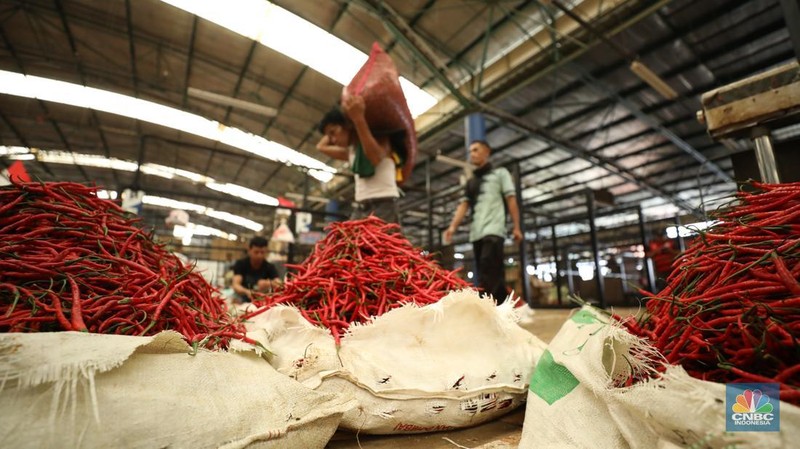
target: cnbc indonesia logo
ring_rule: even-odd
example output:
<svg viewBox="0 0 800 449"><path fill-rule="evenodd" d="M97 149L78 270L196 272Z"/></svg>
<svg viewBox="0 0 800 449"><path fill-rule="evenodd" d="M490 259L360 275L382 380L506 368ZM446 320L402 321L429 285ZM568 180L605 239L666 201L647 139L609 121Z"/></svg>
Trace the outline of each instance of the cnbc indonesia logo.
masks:
<svg viewBox="0 0 800 449"><path fill-rule="evenodd" d="M755 390L746 389L743 393L736 396L736 402L732 407L733 414L732 418L736 423L741 422L741 425L768 425L774 419L773 410L773 406L770 402L770 397L757 389Z"/></svg>
<svg viewBox="0 0 800 449"><path fill-rule="evenodd" d="M728 409L726 426L728 431L779 431L779 405L777 385L767 384L727 384ZM772 393L772 398L768 393Z"/></svg>

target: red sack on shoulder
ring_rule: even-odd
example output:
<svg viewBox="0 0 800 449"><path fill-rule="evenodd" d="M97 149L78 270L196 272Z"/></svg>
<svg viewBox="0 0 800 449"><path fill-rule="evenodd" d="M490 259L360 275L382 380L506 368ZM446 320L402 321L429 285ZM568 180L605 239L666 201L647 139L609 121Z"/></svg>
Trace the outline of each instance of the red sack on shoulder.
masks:
<svg viewBox="0 0 800 449"><path fill-rule="evenodd" d="M395 135L403 132L402 145L393 144L397 139L392 139L394 151L400 156L402 163L402 176L398 181L399 185L409 178L414 166L418 145L414 122L400 84L397 70L390 56L375 41L368 59L351 81L343 90L342 97L344 98L350 95L360 95L364 98L366 108L365 113L367 122L375 135Z"/></svg>

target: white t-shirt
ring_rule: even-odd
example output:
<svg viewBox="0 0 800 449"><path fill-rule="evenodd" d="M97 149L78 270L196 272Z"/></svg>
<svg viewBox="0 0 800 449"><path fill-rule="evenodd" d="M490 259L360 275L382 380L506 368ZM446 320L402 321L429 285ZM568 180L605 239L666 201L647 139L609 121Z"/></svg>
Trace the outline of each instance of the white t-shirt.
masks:
<svg viewBox="0 0 800 449"><path fill-rule="evenodd" d="M375 168L375 174L367 178L355 174L355 201L360 202L371 199L384 198L395 198L399 197L399 191L396 184L396 167L392 158L387 155L379 163ZM349 150L349 160L352 165L355 155L355 150L352 145Z"/></svg>

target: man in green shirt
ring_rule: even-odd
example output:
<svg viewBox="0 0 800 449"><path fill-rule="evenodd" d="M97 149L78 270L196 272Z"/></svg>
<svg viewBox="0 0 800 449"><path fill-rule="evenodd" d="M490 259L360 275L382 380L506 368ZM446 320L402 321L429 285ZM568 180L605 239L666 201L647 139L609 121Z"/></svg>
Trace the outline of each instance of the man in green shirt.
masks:
<svg viewBox="0 0 800 449"><path fill-rule="evenodd" d="M478 285L484 293L492 295L499 305L506 299L504 260L504 242L506 234L506 219L504 203L507 208L513 224L512 236L517 243L521 242L523 237L520 228L520 219L518 206L510 173L504 168L493 168L489 160L491 148L487 141L475 140L469 145L470 161L475 167L472 178L468 181L465 192L457 208L451 224L445 232L444 239L448 242L470 208L471 220L469 239L472 243L476 262Z"/></svg>

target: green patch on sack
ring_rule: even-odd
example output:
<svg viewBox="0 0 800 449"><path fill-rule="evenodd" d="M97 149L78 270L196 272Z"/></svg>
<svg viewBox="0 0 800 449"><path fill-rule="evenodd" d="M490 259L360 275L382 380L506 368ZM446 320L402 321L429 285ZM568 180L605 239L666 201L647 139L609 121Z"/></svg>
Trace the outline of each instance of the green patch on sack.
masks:
<svg viewBox="0 0 800 449"><path fill-rule="evenodd" d="M531 379L529 389L547 403L551 405L568 394L580 383L574 375L564 366L555 362L550 351L546 350L543 354L538 363Z"/></svg>
<svg viewBox="0 0 800 449"><path fill-rule="evenodd" d="M582 324L586 324L601 323L597 316L588 310L586 309L581 309L570 318L574 322Z"/></svg>

